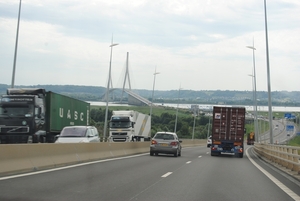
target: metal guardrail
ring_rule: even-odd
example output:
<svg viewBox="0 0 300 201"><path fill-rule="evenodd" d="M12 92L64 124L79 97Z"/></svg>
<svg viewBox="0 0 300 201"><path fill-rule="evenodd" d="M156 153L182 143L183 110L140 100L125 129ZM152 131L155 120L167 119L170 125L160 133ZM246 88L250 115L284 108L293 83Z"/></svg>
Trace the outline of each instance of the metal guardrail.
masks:
<svg viewBox="0 0 300 201"><path fill-rule="evenodd" d="M281 145L276 145L266 144L256 143L254 146L255 151L261 156L265 157L267 159L272 162L288 169L292 171L295 171L299 176L300 174L300 154L299 156L300 151L300 147L289 146Z"/></svg>

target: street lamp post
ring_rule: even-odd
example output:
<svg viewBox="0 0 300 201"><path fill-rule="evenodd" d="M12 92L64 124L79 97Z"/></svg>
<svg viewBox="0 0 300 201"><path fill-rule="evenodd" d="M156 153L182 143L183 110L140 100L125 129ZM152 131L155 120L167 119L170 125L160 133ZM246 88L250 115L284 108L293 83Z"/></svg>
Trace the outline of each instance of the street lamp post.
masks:
<svg viewBox="0 0 300 201"><path fill-rule="evenodd" d="M176 114L175 125L174 129L174 133L176 133L177 126L178 112L179 102L180 90L183 89L179 87L178 94L178 100Z"/></svg>
<svg viewBox="0 0 300 201"><path fill-rule="evenodd" d="M207 140L209 138L209 134L210 124L210 116L209 118L208 128L207 135Z"/></svg>
<svg viewBox="0 0 300 201"><path fill-rule="evenodd" d="M153 75L154 75L153 88L152 92L152 96L150 110L150 118L152 115L152 109L153 103L154 93L155 83L156 75L161 73L157 72L156 73L156 69L155 67L155 71Z"/></svg>
<svg viewBox="0 0 300 201"><path fill-rule="evenodd" d="M194 120L193 127L192 140L194 140L194 136L195 126L196 116L197 116L195 112L194 113Z"/></svg>
<svg viewBox="0 0 300 201"><path fill-rule="evenodd" d="M111 78L111 68L112 58L112 54L113 46L119 45L116 43L114 44L112 39L111 44L109 47L111 48L110 57L109 72L109 76L107 84L106 97L106 103L105 120L104 126L103 137L103 141L105 140L106 136L107 125L108 111L108 105L109 93Z"/></svg>
<svg viewBox="0 0 300 201"><path fill-rule="evenodd" d="M246 46L247 48L252 49L253 53L253 81L252 81L254 93L253 102L254 100L254 110L255 122L254 120L255 133L256 139L255 137L256 142L258 142L259 136L258 126L257 111L257 97L256 82L256 78L255 61L255 52L256 48L254 46L254 40L253 42L253 46Z"/></svg>
<svg viewBox="0 0 300 201"><path fill-rule="evenodd" d="M269 114L268 112L269 120L269 124L270 140L270 144L273 144L273 136L272 123L273 119L272 110L271 93L270 73L269 60L269 55L268 40L268 36L267 19L266 1L267 0L264 0L264 5L265 23L265 27L266 45L266 50L267 66L267 70L268 88L268 106Z"/></svg>

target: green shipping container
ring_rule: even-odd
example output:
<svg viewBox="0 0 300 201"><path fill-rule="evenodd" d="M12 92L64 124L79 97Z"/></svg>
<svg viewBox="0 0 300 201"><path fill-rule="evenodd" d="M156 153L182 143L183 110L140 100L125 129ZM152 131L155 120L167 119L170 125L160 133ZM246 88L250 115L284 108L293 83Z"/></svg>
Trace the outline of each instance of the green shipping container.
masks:
<svg viewBox="0 0 300 201"><path fill-rule="evenodd" d="M59 94L49 91L46 95L46 116L47 132L55 133L59 133L65 126L84 125L89 125L90 119L90 103Z"/></svg>

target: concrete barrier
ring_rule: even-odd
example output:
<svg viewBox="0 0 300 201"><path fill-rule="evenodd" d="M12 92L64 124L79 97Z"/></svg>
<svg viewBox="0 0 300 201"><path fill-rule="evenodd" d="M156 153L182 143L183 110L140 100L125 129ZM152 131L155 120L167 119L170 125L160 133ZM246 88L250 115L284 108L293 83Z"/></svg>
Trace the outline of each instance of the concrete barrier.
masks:
<svg viewBox="0 0 300 201"><path fill-rule="evenodd" d="M76 143L54 144L12 144L6 145L4 144L0 145L0 176L19 173L29 172L75 164L109 158L125 156L149 152L150 141L147 142L112 143L105 142L101 143ZM206 140L194 140L184 139L182 145L184 147L189 147L193 146L206 145Z"/></svg>

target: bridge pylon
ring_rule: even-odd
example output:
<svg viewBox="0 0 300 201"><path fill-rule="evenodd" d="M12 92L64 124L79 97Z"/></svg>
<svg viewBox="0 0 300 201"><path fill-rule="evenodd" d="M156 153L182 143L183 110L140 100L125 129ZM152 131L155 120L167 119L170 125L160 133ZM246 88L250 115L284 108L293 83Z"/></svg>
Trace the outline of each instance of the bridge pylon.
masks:
<svg viewBox="0 0 300 201"><path fill-rule="evenodd" d="M129 52L127 52L126 61L126 67L124 80L123 84L121 97L120 102L122 103L123 98L123 94L124 94L126 88L125 87L127 78L128 78L129 90L130 92L131 90L131 86L129 72Z"/></svg>

